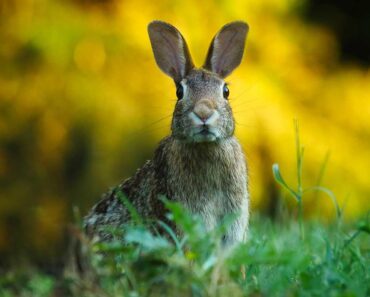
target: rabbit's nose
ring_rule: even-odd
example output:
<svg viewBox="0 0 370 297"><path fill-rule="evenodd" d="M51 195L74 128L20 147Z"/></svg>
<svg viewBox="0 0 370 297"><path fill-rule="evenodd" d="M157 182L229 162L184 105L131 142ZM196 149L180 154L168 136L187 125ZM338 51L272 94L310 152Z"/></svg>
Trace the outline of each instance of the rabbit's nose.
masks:
<svg viewBox="0 0 370 297"><path fill-rule="evenodd" d="M202 99L196 104L193 111L196 116L203 122L206 123L207 120L214 114L215 110L212 101L206 99Z"/></svg>

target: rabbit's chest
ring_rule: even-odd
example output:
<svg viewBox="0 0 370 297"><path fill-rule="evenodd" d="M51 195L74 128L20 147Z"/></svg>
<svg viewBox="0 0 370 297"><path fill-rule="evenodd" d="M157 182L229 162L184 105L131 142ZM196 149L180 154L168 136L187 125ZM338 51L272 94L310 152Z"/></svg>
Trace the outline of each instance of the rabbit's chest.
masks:
<svg viewBox="0 0 370 297"><path fill-rule="evenodd" d="M189 148L174 141L167 159L166 190L166 195L172 200L177 201L184 205L190 212L202 216L207 227L211 229L227 214L239 212L248 199L246 163L239 144L234 138L217 145L209 145L202 150L198 147Z"/></svg>
<svg viewBox="0 0 370 297"><path fill-rule="evenodd" d="M216 189L208 191L204 191L201 196L195 197L191 197L191 199L184 200L184 205L190 212L201 216L206 227L209 230L213 229L222 219L228 211L228 209L226 206L226 202L228 198L226 194L223 191Z"/></svg>
<svg viewBox="0 0 370 297"><path fill-rule="evenodd" d="M200 215L202 217L207 229L211 229L228 213L233 212L230 208L230 202L240 197L235 197L235 188L241 184L244 180L234 180L230 179L230 174L224 172L225 170L221 171L213 164L204 164L208 166L192 168L189 166L188 170L184 170L173 175L173 181L171 184L173 185L171 198L183 204L191 213Z"/></svg>

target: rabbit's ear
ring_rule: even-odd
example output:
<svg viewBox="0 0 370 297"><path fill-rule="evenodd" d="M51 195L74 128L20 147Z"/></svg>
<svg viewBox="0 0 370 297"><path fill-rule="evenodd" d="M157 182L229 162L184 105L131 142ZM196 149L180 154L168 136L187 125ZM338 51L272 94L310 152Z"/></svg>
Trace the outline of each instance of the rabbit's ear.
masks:
<svg viewBox="0 0 370 297"><path fill-rule="evenodd" d="M160 21L153 21L148 26L148 31L155 59L157 64L161 70L173 78L176 83L180 82L194 66L186 43L182 35L175 27L167 23Z"/></svg>
<svg viewBox="0 0 370 297"><path fill-rule="evenodd" d="M241 62L244 50L246 37L249 27L245 22L238 21L227 24L216 34L211 43L203 68L207 69L218 74L223 78L229 75Z"/></svg>

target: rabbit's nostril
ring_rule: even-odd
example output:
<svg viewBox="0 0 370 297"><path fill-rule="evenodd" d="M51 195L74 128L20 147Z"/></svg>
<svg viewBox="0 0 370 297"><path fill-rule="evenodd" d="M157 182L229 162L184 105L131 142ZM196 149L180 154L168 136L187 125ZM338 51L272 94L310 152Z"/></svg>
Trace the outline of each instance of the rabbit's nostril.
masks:
<svg viewBox="0 0 370 297"><path fill-rule="evenodd" d="M208 117L201 114L197 113L193 111L193 112L190 113L189 116L193 124L193 125L198 126L203 126L207 125L207 123Z"/></svg>
<svg viewBox="0 0 370 297"><path fill-rule="evenodd" d="M213 104L211 100L206 99L202 99L195 104L193 111L196 116L203 122L206 122L213 114L215 112Z"/></svg>
<svg viewBox="0 0 370 297"><path fill-rule="evenodd" d="M212 116L212 113L206 113L208 114L202 113L198 113L194 111L194 114L205 124L208 119Z"/></svg>

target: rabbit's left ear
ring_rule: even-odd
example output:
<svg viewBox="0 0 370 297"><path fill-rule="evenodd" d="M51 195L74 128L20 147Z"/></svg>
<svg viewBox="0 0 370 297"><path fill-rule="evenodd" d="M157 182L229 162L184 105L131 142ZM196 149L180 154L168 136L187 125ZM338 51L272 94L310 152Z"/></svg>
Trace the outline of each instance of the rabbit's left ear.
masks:
<svg viewBox="0 0 370 297"><path fill-rule="evenodd" d="M216 73L224 78L230 74L241 62L244 50L245 42L249 27L245 22L237 21L225 25L214 37L209 48L206 60L203 66L206 69Z"/></svg>

